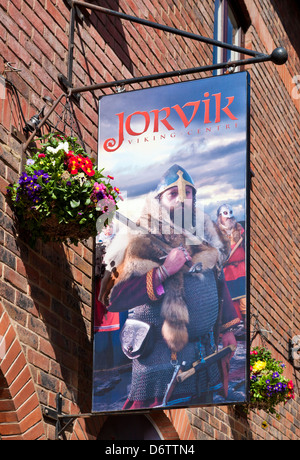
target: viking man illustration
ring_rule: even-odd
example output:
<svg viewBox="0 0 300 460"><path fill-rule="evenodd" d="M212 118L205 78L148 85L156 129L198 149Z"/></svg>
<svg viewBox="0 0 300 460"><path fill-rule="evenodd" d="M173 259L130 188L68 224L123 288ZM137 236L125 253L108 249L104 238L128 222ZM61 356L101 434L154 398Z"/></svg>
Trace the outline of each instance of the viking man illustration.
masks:
<svg viewBox="0 0 300 460"><path fill-rule="evenodd" d="M130 391L124 408L131 409L175 404L182 405L211 401L213 391L221 390L220 362L213 360L211 364L200 369L184 381L177 380L166 400L166 392L170 387L175 368L180 363L180 372L193 368L193 363L214 354L221 332L224 346L235 345L235 338L230 328L240 322L230 298L224 279L222 267L230 252L230 242L206 214L197 215L196 204L196 190L193 180L184 168L175 163L162 177L156 190L148 195L136 228L116 236L107 251L104 261L106 268L101 288L101 300L110 311L128 311L128 318L139 324L149 325L148 342L132 360L132 379ZM141 327L140 334L132 328L133 337L144 338ZM128 348L135 348L132 342ZM130 336L128 328L126 338Z"/></svg>

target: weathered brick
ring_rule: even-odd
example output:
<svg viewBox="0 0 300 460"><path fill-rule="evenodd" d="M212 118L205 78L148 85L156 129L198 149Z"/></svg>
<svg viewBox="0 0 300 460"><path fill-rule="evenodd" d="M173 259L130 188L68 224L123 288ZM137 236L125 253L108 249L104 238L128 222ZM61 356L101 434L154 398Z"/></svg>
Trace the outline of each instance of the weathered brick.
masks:
<svg viewBox="0 0 300 460"><path fill-rule="evenodd" d="M49 358L47 356L43 355L35 350L29 348L28 353L28 362L34 366L45 371L46 372L48 372L49 368L50 362Z"/></svg>
<svg viewBox="0 0 300 460"><path fill-rule="evenodd" d="M11 252L7 250L2 246L0 248L0 258L1 262L6 265L15 270L16 268L16 257Z"/></svg>
<svg viewBox="0 0 300 460"><path fill-rule="evenodd" d="M14 303L15 299L16 292L14 288L0 280L0 295L12 303Z"/></svg>
<svg viewBox="0 0 300 460"><path fill-rule="evenodd" d="M30 294L32 298L36 303L44 305L48 307L50 306L50 300L51 298L49 294L45 291L44 291L37 286L33 285L31 285L30 288Z"/></svg>
<svg viewBox="0 0 300 460"><path fill-rule="evenodd" d="M35 314L36 314L36 309L33 300L29 297L21 292L17 292L16 300L16 304L20 307L28 312Z"/></svg>
<svg viewBox="0 0 300 460"><path fill-rule="evenodd" d="M21 275L20 275L11 269L12 268L5 267L4 272L4 280L8 282L13 285L17 289L26 293L27 291L27 281L25 277Z"/></svg>
<svg viewBox="0 0 300 460"><path fill-rule="evenodd" d="M40 371L39 384L41 384L43 387L56 393L58 393L59 387L58 379L57 378L42 371Z"/></svg>
<svg viewBox="0 0 300 460"><path fill-rule="evenodd" d="M19 308L16 304L3 300L3 305L4 305L7 312L12 320L15 321L23 326L26 326L27 322L27 315L25 311Z"/></svg>

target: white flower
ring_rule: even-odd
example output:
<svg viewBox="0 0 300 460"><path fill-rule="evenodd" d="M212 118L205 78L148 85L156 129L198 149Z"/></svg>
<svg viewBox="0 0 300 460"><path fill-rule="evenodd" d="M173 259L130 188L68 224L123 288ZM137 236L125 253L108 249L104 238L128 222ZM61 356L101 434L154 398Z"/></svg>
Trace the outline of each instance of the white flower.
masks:
<svg viewBox="0 0 300 460"><path fill-rule="evenodd" d="M81 173L77 174L77 175L75 179L79 180L79 182L81 186L86 182L87 178L86 178L84 173Z"/></svg>
<svg viewBox="0 0 300 460"><path fill-rule="evenodd" d="M59 145L55 148L54 148L50 146L47 147L47 151L48 151L54 154L58 152L60 150L64 150L67 154L69 151L69 145L67 141L63 143L62 142L58 144Z"/></svg>

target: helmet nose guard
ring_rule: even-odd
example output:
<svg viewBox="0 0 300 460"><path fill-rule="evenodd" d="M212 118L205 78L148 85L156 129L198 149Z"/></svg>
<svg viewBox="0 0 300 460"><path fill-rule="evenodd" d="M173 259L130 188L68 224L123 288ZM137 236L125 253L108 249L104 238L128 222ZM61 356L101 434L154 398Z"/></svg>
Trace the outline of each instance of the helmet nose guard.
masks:
<svg viewBox="0 0 300 460"><path fill-rule="evenodd" d="M169 168L166 172L162 177L156 190L156 197L158 197L167 190L173 187L178 186L178 197L179 201L183 203L186 198L186 185L191 186L196 193L196 189L193 181L191 177L184 168L176 164Z"/></svg>

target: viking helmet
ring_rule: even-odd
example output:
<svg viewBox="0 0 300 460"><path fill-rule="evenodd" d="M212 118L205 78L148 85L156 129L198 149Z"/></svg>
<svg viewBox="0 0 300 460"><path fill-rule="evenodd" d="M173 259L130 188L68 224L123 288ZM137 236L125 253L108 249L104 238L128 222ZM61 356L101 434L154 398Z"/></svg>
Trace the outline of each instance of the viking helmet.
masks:
<svg viewBox="0 0 300 460"><path fill-rule="evenodd" d="M162 177L156 190L157 197L164 192L170 188L176 186L178 187L178 192L179 200L183 203L186 197L186 185L191 186L195 194L196 189L193 181L191 177L184 168L176 164L167 170L165 174Z"/></svg>
<svg viewBox="0 0 300 460"><path fill-rule="evenodd" d="M221 215L228 218L232 218L234 215L233 216L233 211L232 207L228 204L224 204L220 206L217 211L217 216Z"/></svg>

